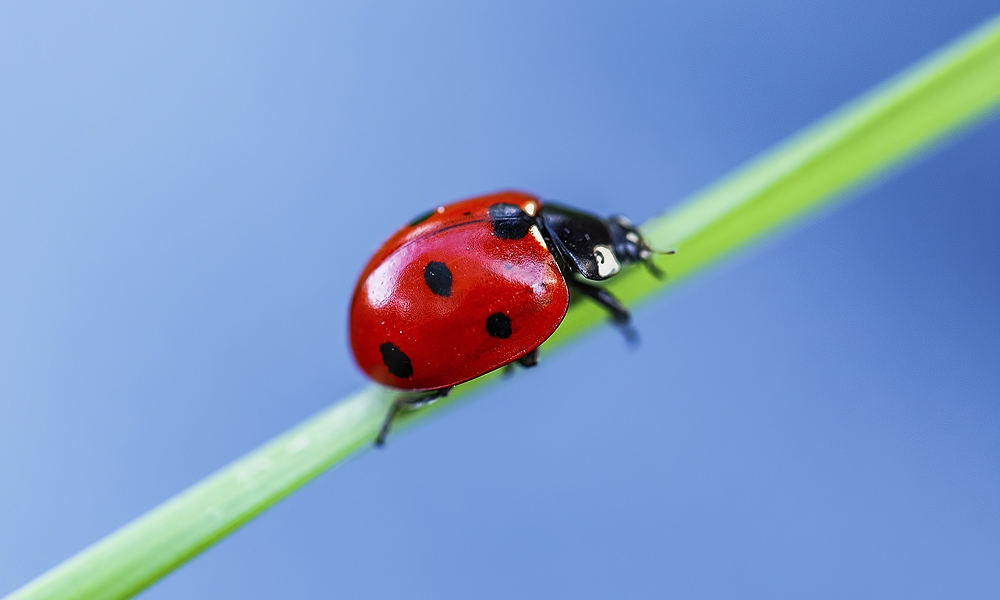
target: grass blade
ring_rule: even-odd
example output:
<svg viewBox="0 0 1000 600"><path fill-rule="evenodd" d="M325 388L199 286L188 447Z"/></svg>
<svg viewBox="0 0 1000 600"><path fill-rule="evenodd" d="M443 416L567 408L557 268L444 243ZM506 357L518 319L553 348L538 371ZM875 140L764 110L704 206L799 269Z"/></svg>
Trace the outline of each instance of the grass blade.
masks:
<svg viewBox="0 0 1000 600"><path fill-rule="evenodd" d="M651 220L642 227L655 247L677 247L679 254L662 261L673 277L660 283L638 269L616 278L610 287L627 303L639 301L741 247L830 202L985 115L1000 101L1000 18L995 18L950 46L787 141L696 196L669 215ZM115 599L133 596L348 455L368 447L393 396L384 389L369 386L240 459L100 541L8 596L8 600L72 599ZM603 313L589 303L575 306L546 348L557 346L605 319ZM447 402L493 380L490 375L458 389ZM405 415L402 424L426 417L444 402L431 409Z"/></svg>

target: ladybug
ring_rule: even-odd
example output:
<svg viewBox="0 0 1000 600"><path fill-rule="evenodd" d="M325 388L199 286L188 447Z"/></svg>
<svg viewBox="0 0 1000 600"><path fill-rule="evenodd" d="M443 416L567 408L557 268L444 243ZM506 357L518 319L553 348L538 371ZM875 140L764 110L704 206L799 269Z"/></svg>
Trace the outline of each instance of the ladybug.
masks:
<svg viewBox="0 0 1000 600"><path fill-rule="evenodd" d="M452 387L514 362L530 368L538 363L538 347L556 330L568 310L571 289L600 303L630 338L629 312L609 291L588 282L612 278L625 264L643 262L656 277L662 275L651 259L653 252L635 227L624 217L601 218L521 192L506 191L447 204L419 215L388 239L367 263L355 288L350 311L350 341L355 361L370 378L384 385L411 392L429 392L421 395L404 394L391 405L375 443L382 446L397 411L420 407L448 394Z"/></svg>

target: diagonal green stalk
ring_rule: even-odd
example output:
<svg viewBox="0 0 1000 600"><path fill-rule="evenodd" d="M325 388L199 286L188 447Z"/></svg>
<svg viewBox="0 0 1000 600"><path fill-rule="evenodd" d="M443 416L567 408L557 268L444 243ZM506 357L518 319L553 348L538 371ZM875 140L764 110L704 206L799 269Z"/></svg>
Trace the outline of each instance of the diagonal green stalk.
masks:
<svg viewBox="0 0 1000 600"><path fill-rule="evenodd" d="M653 246L678 248L678 255L660 260L673 277L660 283L638 269L617 277L609 287L628 304L640 301L752 241L833 200L980 118L1000 102L1000 18L994 18L960 40L756 159L671 212L642 226ZM131 597L227 535L277 501L354 452L369 448L394 393L373 386L354 394L228 466L88 548L10 595L7 600L70 599L114 599ZM605 319L599 309L589 304L575 306L545 348L564 343ZM411 423L496 377L488 376L460 387L448 400L431 409L402 415L400 425Z"/></svg>

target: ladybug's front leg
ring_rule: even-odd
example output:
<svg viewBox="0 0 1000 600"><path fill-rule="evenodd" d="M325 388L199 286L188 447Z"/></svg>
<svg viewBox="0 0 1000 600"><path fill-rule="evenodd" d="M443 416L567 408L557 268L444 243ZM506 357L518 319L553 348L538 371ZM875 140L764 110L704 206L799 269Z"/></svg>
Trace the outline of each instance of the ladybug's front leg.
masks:
<svg viewBox="0 0 1000 600"><path fill-rule="evenodd" d="M426 395L419 396L403 395L394 400L381 426L374 443L376 447L384 446L386 438L390 431L392 423L397 414L401 410L415 410L429 405L441 398L447 396L453 387L449 387L433 391Z"/></svg>
<svg viewBox="0 0 1000 600"><path fill-rule="evenodd" d="M631 315L626 307L606 289L569 277L566 282L573 289L591 298L607 310L629 344L634 345L638 343L638 334L631 324Z"/></svg>

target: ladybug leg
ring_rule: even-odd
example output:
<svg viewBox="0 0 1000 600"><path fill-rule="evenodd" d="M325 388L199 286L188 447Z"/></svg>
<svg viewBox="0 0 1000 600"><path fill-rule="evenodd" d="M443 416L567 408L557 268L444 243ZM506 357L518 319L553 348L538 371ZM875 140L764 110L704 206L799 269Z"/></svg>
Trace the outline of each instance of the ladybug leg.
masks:
<svg viewBox="0 0 1000 600"><path fill-rule="evenodd" d="M649 273L656 279L661 281L666 278L666 273L658 266L653 262L651 256L650 258L644 259L643 263Z"/></svg>
<svg viewBox="0 0 1000 600"><path fill-rule="evenodd" d="M391 404L388 412L383 421L374 443L375 447L382 447L389 432L393 421L400 408L401 403L399 399L397 399Z"/></svg>
<svg viewBox="0 0 1000 600"><path fill-rule="evenodd" d="M539 350L540 349L536 348L521 358L517 359L517 361L522 367L529 368L537 366L539 362Z"/></svg>
<svg viewBox="0 0 1000 600"><path fill-rule="evenodd" d="M430 392L426 395L414 397L410 397L403 399L401 407L406 410L415 410L432 404L439 399L447 396L454 387L448 387Z"/></svg>
<svg viewBox="0 0 1000 600"><path fill-rule="evenodd" d="M631 324L631 315L627 308L621 302L605 289L576 279L567 278L567 282L571 288L593 299L610 313L613 321L622 333L630 345L638 344L638 334Z"/></svg>
<svg viewBox="0 0 1000 600"><path fill-rule="evenodd" d="M504 378L510 378L515 372L515 362L525 368L529 368L537 366L539 362L539 349L536 348L520 358L505 365L504 365L502 374Z"/></svg>
<svg viewBox="0 0 1000 600"><path fill-rule="evenodd" d="M508 378L514 375L515 371L515 362L525 368L531 368L537 366L539 362L539 349L535 348L534 350L510 363L506 364L503 368L503 377Z"/></svg>
<svg viewBox="0 0 1000 600"><path fill-rule="evenodd" d="M430 405L439 399L448 395L453 387L448 387L420 396L401 395L392 403L379 431L374 443L375 447L382 447L391 429L392 423L399 411L404 410L415 410Z"/></svg>

